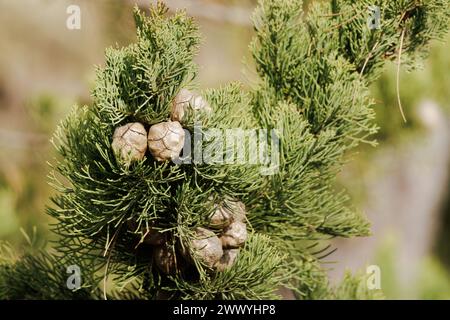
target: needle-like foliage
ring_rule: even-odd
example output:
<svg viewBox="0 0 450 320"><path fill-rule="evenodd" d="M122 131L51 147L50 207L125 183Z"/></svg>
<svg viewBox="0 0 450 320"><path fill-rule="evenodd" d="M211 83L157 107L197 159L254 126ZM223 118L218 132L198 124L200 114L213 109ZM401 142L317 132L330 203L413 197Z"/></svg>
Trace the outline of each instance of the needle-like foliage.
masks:
<svg viewBox="0 0 450 320"><path fill-rule="evenodd" d="M110 298L253 299L278 298L276 288L283 286L292 289L298 298L371 298L376 296L362 287L365 280L348 276L337 290L329 287L320 259L330 253L330 248L319 248L318 240L339 237L365 236L369 234L369 224L361 213L353 208L345 191L335 189L335 180L349 151L360 143L373 143L371 136L377 131L368 85L378 77L386 60L393 59L412 66L416 56L425 53L430 40L442 36L448 25L448 0L357 1L335 0L311 4L307 16L303 14L301 0L261 0L253 16L255 37L250 47L260 79L254 87L247 89L241 84L233 83L201 92L212 112L198 115L183 125L193 136L200 122L204 134L208 129L276 130L268 142L279 142L278 161L269 174L253 163L214 163L198 161L187 163L158 162L149 155L125 168L116 158L110 144L115 128L130 122L140 121L146 128L169 118L171 103L181 88L195 87L196 64L192 61L198 51L199 37L195 22L182 11L169 16L163 3L152 6L148 15L136 9L134 14L137 28L137 41L124 48L107 49L104 67L98 67L92 106L78 107L60 124L53 143L61 157L53 162L52 183L58 192L47 212L58 221L53 228L58 236L54 254L25 255L17 260L3 262L0 266L0 298ZM226 198L238 199L246 204L249 236L234 265L224 272L212 272L198 261L173 275L165 275L153 266L152 247L141 242L152 226L157 226L160 233L170 236L169 247L176 252L193 238L193 229L206 226L215 204ZM75 261L83 268L86 284L75 293L65 287L64 266ZM381 18L377 28L368 28L369 6L378 6ZM237 149L218 149L219 158L237 154ZM202 149L220 146L217 141L205 139L201 143ZM244 140L239 142L247 147L251 144ZM132 221L137 227L129 228Z"/></svg>

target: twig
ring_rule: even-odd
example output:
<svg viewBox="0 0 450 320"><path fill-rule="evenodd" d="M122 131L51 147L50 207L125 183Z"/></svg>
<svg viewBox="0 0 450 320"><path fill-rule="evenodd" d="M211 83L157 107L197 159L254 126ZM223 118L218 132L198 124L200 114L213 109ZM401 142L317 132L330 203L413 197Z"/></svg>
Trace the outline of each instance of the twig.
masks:
<svg viewBox="0 0 450 320"><path fill-rule="evenodd" d="M343 26L344 25L348 24L358 17L362 12L358 12L355 8L356 14L351 17L350 18L335 25L324 31L324 33L327 33L339 28Z"/></svg>
<svg viewBox="0 0 450 320"><path fill-rule="evenodd" d="M406 123L407 121L401 104L400 93L400 75L401 59L403 44L404 39L405 29L403 29L401 34L400 41L400 46L398 56L397 70L396 83L396 87L398 104L400 112L404 122Z"/></svg>
<svg viewBox="0 0 450 320"><path fill-rule="evenodd" d="M363 74L368 63L368 62L372 56L373 52L376 48L378 46L379 42L377 41L374 45L369 53L366 58L362 68L360 72L360 76L361 78Z"/></svg>
<svg viewBox="0 0 450 320"><path fill-rule="evenodd" d="M105 255L109 252L105 269L103 284L103 290L104 300L107 300L106 291L106 284L108 276L108 272L109 264L112 253L112 252L113 251L109 250L111 246L114 247L116 237L120 229L119 227L114 234L110 242L106 244L106 247L103 256L107 256Z"/></svg>

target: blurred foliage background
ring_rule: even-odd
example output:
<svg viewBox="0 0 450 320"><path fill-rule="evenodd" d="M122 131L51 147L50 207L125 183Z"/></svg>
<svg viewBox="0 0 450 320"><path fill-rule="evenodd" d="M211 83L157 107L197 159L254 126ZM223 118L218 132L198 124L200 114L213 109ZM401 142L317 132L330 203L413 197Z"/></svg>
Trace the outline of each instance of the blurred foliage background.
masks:
<svg viewBox="0 0 450 320"><path fill-rule="evenodd" d="M356 271L374 264L381 267L381 284L387 299L450 299L450 196L449 192L450 142L449 125L450 115L450 35L444 43L433 42L430 57L420 69L400 74L400 96L408 121L404 124L398 109L396 85L396 64L388 65L384 74L372 87L380 132L377 137L379 144L376 148L366 145L361 146L358 153L349 156L349 162L340 177L340 187L345 187L352 195L355 206L366 213L372 222L373 237L361 239L335 239L332 244L339 249L325 260L332 280L341 278L347 268ZM131 0L67 1L45 0L26 0L20 1L0 0L0 140L0 240L9 241L19 248L26 240L21 231L29 232L36 225L40 239L49 239L48 227L51 222L45 213L52 190L47 184L48 162L55 157L50 139L58 123L69 111L74 104L89 104L95 65L102 64L104 50L107 46L128 44L135 37L131 10L135 3L145 8L150 1ZM199 81L201 86L213 87L234 80L240 80L248 85L252 84L254 77L248 46L253 34L250 16L256 0L167 0L170 9L185 8L198 22L204 39L197 61L200 66ZM81 30L66 29L67 6L77 4L81 10Z"/></svg>

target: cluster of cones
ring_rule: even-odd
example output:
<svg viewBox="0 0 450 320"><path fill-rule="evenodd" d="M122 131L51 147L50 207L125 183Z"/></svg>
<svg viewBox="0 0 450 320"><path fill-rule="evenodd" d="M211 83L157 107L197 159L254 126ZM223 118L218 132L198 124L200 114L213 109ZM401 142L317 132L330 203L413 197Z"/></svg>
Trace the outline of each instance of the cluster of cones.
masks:
<svg viewBox="0 0 450 320"><path fill-rule="evenodd" d="M153 246L153 261L160 271L166 274L174 274L188 264L198 261L210 270L223 271L232 266L235 262L240 250L247 238L246 215L245 205L241 202L233 200L225 200L219 205L215 205L214 211L210 218L208 228L200 227L194 228L192 239L178 246L169 245L169 236L167 232L160 232L156 226L142 228L133 220L128 220L128 228L134 234L139 233L143 234L139 242ZM186 89L181 89L172 103L170 119L150 126L148 132L143 124L139 122L128 123L115 129L111 146L118 162L127 167L133 162L143 160L148 150L154 159L160 162L173 160L179 157L180 153L183 148L185 139L185 133L182 125L192 112L211 112L211 108L203 98Z"/></svg>
<svg viewBox="0 0 450 320"><path fill-rule="evenodd" d="M247 238L246 215L245 207L242 202L231 200L226 200L221 205L216 205L213 213L209 220L208 228L198 227L194 229L192 238L184 243L174 246L170 240L169 232L161 232L154 228L147 229L142 237L141 242L153 247L153 263L157 266L159 270L166 274L172 275L183 269L188 265L197 261L210 270L223 271L232 266L235 262L237 258L241 247L244 245ZM136 233L137 225L135 222L127 224L132 232Z"/></svg>
<svg viewBox="0 0 450 320"><path fill-rule="evenodd" d="M161 162L173 160L179 157L180 153L183 148L185 140L185 132L182 125L184 120L190 113L198 111L203 112L211 112L211 108L208 104L201 96L197 95L186 89L182 89L175 98L172 103L170 120L151 125L148 131L145 129L145 125L139 122L128 123L115 129L111 146L118 160L122 165L129 166L132 162L142 160L145 156L148 150L154 159Z"/></svg>

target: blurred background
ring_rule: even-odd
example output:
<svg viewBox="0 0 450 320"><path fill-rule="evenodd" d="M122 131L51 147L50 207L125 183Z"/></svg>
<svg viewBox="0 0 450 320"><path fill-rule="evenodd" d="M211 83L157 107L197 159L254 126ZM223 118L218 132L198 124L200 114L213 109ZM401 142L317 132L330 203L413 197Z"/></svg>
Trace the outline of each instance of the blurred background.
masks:
<svg viewBox="0 0 450 320"><path fill-rule="evenodd" d="M450 299L450 196L449 192L450 144L450 57L450 36L444 43L433 42L430 56L420 70L401 74L400 96L408 121L404 124L397 106L395 84L396 68L394 64L387 65L384 74L370 89L376 101L377 122L381 129L377 137L378 147L361 146L351 158L339 178L340 187L346 188L352 196L355 206L366 214L372 223L373 236L359 239L336 239L332 244L339 249L326 259L325 267L329 270L331 281L338 282L346 269L365 272L367 265L378 265L381 271L381 286L387 299ZM0 239L9 241L18 247L26 241L21 231L29 232L36 226L39 238L48 239L49 219L44 212L53 190L47 185L48 163L55 155L50 139L58 123L70 110L74 104L89 104L94 78L94 65L102 65L105 47L113 45L126 45L134 40L134 23L132 17L132 8L135 3L145 8L151 1L129 0L70 0L0 0ZM256 0L166 0L170 9L185 8L199 23L203 41L197 61L200 65L199 82L202 87L213 87L235 79L248 84L254 79L248 45L253 35L250 18L251 13L256 4ZM66 27L67 7L75 4L81 8L81 30L71 30Z"/></svg>

